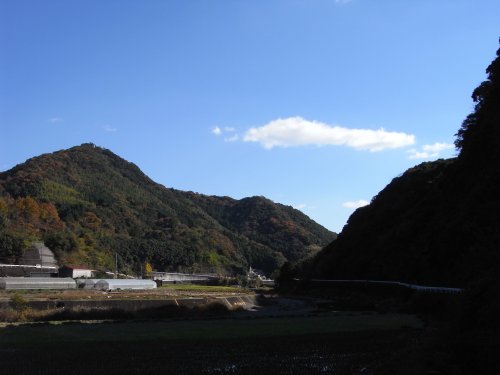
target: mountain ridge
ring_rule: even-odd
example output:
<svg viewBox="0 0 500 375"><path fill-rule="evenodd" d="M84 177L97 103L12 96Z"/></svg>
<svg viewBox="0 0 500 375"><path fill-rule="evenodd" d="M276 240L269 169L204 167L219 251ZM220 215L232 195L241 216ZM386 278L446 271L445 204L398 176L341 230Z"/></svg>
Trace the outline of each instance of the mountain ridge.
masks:
<svg viewBox="0 0 500 375"><path fill-rule="evenodd" d="M19 240L42 239L64 261L107 267L111 266L113 252L118 252L124 266L136 271L142 262L150 260L157 269L233 273L241 273L250 265L270 273L287 260L296 261L313 253L333 239L335 235L292 207L275 203L263 197L251 197L238 200L228 197L210 196L168 188L155 182L142 172L138 166L123 159L106 149L90 143L34 157L0 174L0 249L4 248L2 258L13 257L20 247Z"/></svg>
<svg viewBox="0 0 500 375"><path fill-rule="evenodd" d="M500 182L500 150L497 145L500 137L500 48L496 58L486 70L488 78L473 91L472 98L476 104L473 112L465 119L457 133L456 145L460 153L456 158L419 164L394 179L366 206L355 211L336 240L324 248L315 258L288 272L301 274L301 277L395 280L411 283L466 287L481 280L496 277L500 264L500 232L497 227L500 222L500 199L498 193Z"/></svg>

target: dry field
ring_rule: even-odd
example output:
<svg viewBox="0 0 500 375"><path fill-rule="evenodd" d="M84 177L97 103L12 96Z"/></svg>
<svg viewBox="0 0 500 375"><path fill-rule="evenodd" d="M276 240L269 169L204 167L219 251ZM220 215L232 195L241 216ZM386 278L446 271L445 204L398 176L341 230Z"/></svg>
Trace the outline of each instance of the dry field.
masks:
<svg viewBox="0 0 500 375"><path fill-rule="evenodd" d="M0 302L7 302L11 300L14 295L21 296L24 300L29 301L64 300L82 300L86 299L97 300L120 299L129 299L144 300L151 299L156 300L177 298L190 297L202 297L231 296L251 293L246 289L237 287L215 286L196 285L186 284L177 284L158 288L153 290L135 291L122 291L108 292L104 291L80 289L72 290L44 290L0 291Z"/></svg>

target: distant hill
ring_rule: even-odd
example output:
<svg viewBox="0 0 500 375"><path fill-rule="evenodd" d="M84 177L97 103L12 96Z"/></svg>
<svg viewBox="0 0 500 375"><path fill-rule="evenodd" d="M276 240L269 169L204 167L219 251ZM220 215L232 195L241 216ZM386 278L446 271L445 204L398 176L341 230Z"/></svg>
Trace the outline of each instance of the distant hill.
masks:
<svg viewBox="0 0 500 375"><path fill-rule="evenodd" d="M54 251L61 262L80 264L110 269L114 268L113 253L117 252L121 267L137 273L146 260L159 270L177 270L198 272L241 273L250 266L270 272L278 268L287 260L296 261L313 254L337 236L313 221L296 209L273 202L263 197L254 197L237 200L227 197L208 196L166 188L150 179L135 165L104 149L91 144L84 144L73 148L39 156L0 174L0 261L15 261L29 241L41 240Z"/></svg>
<svg viewBox="0 0 500 375"><path fill-rule="evenodd" d="M302 274L314 277L360 279L398 280L416 283L439 285L462 286L497 275L500 269L500 56L487 69L488 79L475 90L472 96L476 104L474 112L467 117L457 135L456 145L460 152L457 158L420 164L396 178L373 199L370 205L359 209L353 214L337 239L318 254L314 260L303 265Z"/></svg>

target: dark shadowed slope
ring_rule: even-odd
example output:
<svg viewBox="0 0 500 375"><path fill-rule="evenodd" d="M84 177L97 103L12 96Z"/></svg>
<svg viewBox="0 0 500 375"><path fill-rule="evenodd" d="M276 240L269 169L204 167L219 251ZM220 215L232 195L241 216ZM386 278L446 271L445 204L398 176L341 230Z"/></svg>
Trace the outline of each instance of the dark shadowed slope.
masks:
<svg viewBox="0 0 500 375"><path fill-rule="evenodd" d="M420 164L396 178L372 200L370 205L359 209L352 215L337 240L326 247L306 269L309 274L318 277L332 278L401 280L414 283L456 286L466 286L471 282L496 274L500 268L500 138L500 56L487 69L488 79L475 90L472 97L476 103L475 111L467 117L457 135L456 146L461 151L457 158Z"/></svg>

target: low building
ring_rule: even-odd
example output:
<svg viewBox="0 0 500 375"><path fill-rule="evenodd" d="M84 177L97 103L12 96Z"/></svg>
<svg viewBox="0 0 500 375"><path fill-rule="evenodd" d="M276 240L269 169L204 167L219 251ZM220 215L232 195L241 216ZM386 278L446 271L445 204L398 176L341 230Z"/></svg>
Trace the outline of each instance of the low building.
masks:
<svg viewBox="0 0 500 375"><path fill-rule="evenodd" d="M35 274L39 273L42 274L49 274L53 277L57 277L57 267L43 267L40 265L35 266L31 265L4 264L0 264L0 277L38 277L40 276Z"/></svg>
<svg viewBox="0 0 500 375"><path fill-rule="evenodd" d="M218 281L219 277L215 275L197 274L174 273L166 272L152 272L151 275L155 281L157 281L159 285L172 284L182 283L197 284L208 284Z"/></svg>
<svg viewBox="0 0 500 375"><path fill-rule="evenodd" d="M56 269L58 265L53 252L46 246L41 242L34 242L26 249L25 249L22 257L20 260L21 265L31 266L35 266L43 268L51 268Z"/></svg>
<svg viewBox="0 0 500 375"><path fill-rule="evenodd" d="M153 280L137 279L102 279L96 282L95 281L94 289L101 290L106 290L110 291L115 290L142 290L153 289L158 288L156 284Z"/></svg>
<svg viewBox="0 0 500 375"><path fill-rule="evenodd" d="M93 275L94 270L88 268L84 266L67 266L65 265L59 269L59 273L60 277L81 278L91 278Z"/></svg>
<svg viewBox="0 0 500 375"><path fill-rule="evenodd" d="M265 276L264 272L260 270L254 269L251 266L247 274L247 280L250 286L254 286L263 285L271 287L275 287L275 283L274 280L270 279Z"/></svg>

